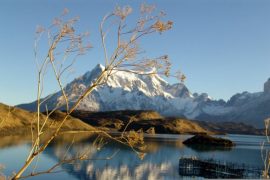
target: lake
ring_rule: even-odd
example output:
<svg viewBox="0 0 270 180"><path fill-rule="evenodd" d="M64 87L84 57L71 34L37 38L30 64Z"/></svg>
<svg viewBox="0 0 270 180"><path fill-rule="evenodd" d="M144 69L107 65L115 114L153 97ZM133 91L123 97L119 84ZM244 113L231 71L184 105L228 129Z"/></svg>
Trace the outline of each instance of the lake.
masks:
<svg viewBox="0 0 270 180"><path fill-rule="evenodd" d="M262 136L238 135L227 135L222 137L227 138L236 143L236 146L230 149L192 149L182 144L182 141L192 136L186 135L148 135L145 139L147 146L147 154L142 161L137 156L131 149L115 143L111 141L99 150L92 144L93 138L83 136L80 141L75 140L81 135L69 135L54 143L48 147L44 153L39 156L37 163L37 167L36 171L41 170L46 170L59 161L63 156L68 157L74 157L77 153L88 151L90 156L94 160L81 161L71 164L66 164L57 169L58 173L41 175L29 179L48 179L52 180L61 179L69 180L84 179L151 179L155 180L162 179L181 179L178 171L179 165L179 158L184 157L195 156L201 159L207 159L211 158L222 161L231 162L253 166L262 167L263 163L261 156L261 144L266 138ZM21 167L30 149L30 142L22 138L14 137L3 137L0 141L0 164L4 164L5 167L3 171L5 175L10 175ZM103 160L108 157L115 153L117 154L110 160ZM71 147L69 142L73 142Z"/></svg>

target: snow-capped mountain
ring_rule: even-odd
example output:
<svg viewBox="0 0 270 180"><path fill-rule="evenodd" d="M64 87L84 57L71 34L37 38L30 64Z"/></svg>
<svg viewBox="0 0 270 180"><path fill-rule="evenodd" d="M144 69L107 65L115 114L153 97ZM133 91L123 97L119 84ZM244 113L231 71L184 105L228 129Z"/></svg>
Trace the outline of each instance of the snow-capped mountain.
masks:
<svg viewBox="0 0 270 180"><path fill-rule="evenodd" d="M264 92L256 93L250 93L246 92L234 95L228 102L221 100L217 101L210 98L206 93L198 94L192 94L184 84L180 83L171 85L157 75L148 76L121 71L118 71L113 73L105 84L96 88L90 95L85 98L77 109L93 111L131 110L155 110L164 115L171 116L183 116L190 119L207 120L232 121L242 121L246 123L261 127L263 126L263 120L268 117L270 117L270 79L265 85ZM97 65L93 70L88 72L82 76L77 78L67 85L65 88L71 106L92 82L97 78L104 68L102 65ZM57 105L64 105L65 101L60 92L54 93L56 94L51 95L42 108L42 110L45 110L45 104L50 110ZM19 107L29 110L34 111L36 110L36 102L19 105Z"/></svg>

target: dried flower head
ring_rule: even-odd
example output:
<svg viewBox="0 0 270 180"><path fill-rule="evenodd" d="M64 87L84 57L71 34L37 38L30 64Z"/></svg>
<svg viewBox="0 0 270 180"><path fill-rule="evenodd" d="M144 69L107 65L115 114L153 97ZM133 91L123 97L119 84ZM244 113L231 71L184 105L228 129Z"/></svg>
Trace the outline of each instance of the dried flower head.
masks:
<svg viewBox="0 0 270 180"><path fill-rule="evenodd" d="M152 13L155 9L156 7L153 5L147 5L146 3L142 3L144 4L141 4L140 10L142 14L145 13Z"/></svg>
<svg viewBox="0 0 270 180"><path fill-rule="evenodd" d="M138 20L137 24L138 30L142 30L144 27L146 23L146 19L142 18Z"/></svg>
<svg viewBox="0 0 270 180"><path fill-rule="evenodd" d="M73 24L77 22L78 20L79 22L80 16L75 16L75 17L69 20L68 19L68 24Z"/></svg>
<svg viewBox="0 0 270 180"><path fill-rule="evenodd" d="M161 20L157 20L159 21L156 21L156 23L152 25L152 28L161 33L172 28L173 23L172 21L162 22Z"/></svg>
<svg viewBox="0 0 270 180"><path fill-rule="evenodd" d="M184 83L185 79L186 81L186 76L180 71L179 71L175 73L175 77L183 83Z"/></svg>
<svg viewBox="0 0 270 180"><path fill-rule="evenodd" d="M139 51L139 47L137 43L134 42L132 43L124 41L121 41L119 45L119 48L121 52L122 50L122 55L124 60L128 60L136 58L137 55Z"/></svg>
<svg viewBox="0 0 270 180"><path fill-rule="evenodd" d="M51 24L56 25L61 25L62 21L62 20L58 18L54 18L53 21L53 23Z"/></svg>
<svg viewBox="0 0 270 180"><path fill-rule="evenodd" d="M114 11L114 15L118 16L119 17L123 20L124 19L130 14L132 13L132 8L129 6L125 6L122 8L119 6L117 6Z"/></svg>
<svg viewBox="0 0 270 180"><path fill-rule="evenodd" d="M87 43L85 47L88 49L93 48L92 44L90 43L88 43L88 45Z"/></svg>
<svg viewBox="0 0 270 180"><path fill-rule="evenodd" d="M43 27L39 25L36 27L36 33L41 33L47 30Z"/></svg>
<svg viewBox="0 0 270 180"><path fill-rule="evenodd" d="M68 8L64 8L63 13L61 14L65 15L69 13L69 9Z"/></svg>
<svg viewBox="0 0 270 180"><path fill-rule="evenodd" d="M182 78L180 78L182 83L185 81L186 77L183 73L181 77Z"/></svg>
<svg viewBox="0 0 270 180"><path fill-rule="evenodd" d="M161 17L166 16L166 13L164 11L160 11L159 16Z"/></svg>
<svg viewBox="0 0 270 180"><path fill-rule="evenodd" d="M136 131L133 130L129 131L129 132L127 136L128 142L132 147L139 146L143 145L144 143L144 138L143 131L141 130Z"/></svg>
<svg viewBox="0 0 270 180"><path fill-rule="evenodd" d="M146 154L147 153L140 152L139 151L138 156L141 160L143 160Z"/></svg>
<svg viewBox="0 0 270 180"><path fill-rule="evenodd" d="M70 26L67 24L66 23L62 29L62 35L64 36L69 34L73 34L75 32L74 28Z"/></svg>

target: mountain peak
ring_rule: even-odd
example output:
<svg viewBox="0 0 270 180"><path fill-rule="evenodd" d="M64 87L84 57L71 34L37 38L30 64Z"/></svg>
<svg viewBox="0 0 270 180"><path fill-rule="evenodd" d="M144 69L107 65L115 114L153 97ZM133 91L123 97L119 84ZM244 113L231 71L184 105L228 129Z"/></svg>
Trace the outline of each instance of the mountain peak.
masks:
<svg viewBox="0 0 270 180"><path fill-rule="evenodd" d="M90 82L88 81L92 81L100 75L103 70L104 72L105 67L101 64L97 64L91 71L89 71L82 76L84 80L85 81Z"/></svg>
<svg viewBox="0 0 270 180"><path fill-rule="evenodd" d="M270 77L264 84L264 93L270 93Z"/></svg>
<svg viewBox="0 0 270 180"><path fill-rule="evenodd" d="M92 71L98 71L103 72L101 71L105 70L105 66L104 66L101 64L97 64Z"/></svg>
<svg viewBox="0 0 270 180"><path fill-rule="evenodd" d="M95 68L99 68L103 70L106 69L104 68L106 67L101 64L97 64Z"/></svg>
<svg viewBox="0 0 270 180"><path fill-rule="evenodd" d="M268 93L270 94L270 78L264 85L264 92L267 93L267 97L261 93L248 93L246 92L234 95L227 103L223 101L217 101L212 99L205 93L193 95L183 83L170 84L157 75L146 76L141 74L128 72L119 70L114 70L107 80L101 85L95 88L81 103L77 109L91 111L104 111L127 110L153 110L157 111L163 115L170 116L182 116L192 119L198 119L203 120L216 119L224 121L229 120L241 121L244 119L259 126L263 125L262 119L269 117L270 97ZM93 69L82 76L75 79L65 87L65 88L69 101L71 107L85 91L99 76L105 68L102 64L97 64ZM56 106L60 106L63 110L65 107L65 102L60 91L48 97L41 108L43 112L47 108L51 110ZM36 110L36 102L33 103L21 105L20 107L30 110ZM266 111L260 111L261 107L265 107ZM256 108L259 110L254 111Z"/></svg>

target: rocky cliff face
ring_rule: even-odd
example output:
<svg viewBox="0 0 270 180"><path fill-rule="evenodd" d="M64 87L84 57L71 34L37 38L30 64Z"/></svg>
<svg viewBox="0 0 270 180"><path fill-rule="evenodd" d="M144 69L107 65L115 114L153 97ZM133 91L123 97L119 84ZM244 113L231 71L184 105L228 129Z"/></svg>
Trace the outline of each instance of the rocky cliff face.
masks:
<svg viewBox="0 0 270 180"><path fill-rule="evenodd" d="M258 127L263 127L263 120L268 117L270 117L270 79L264 85L264 92L252 93L245 92L236 94L227 102L220 100L212 100L206 93L198 94L192 94L184 84L180 83L171 85L157 75L147 76L120 71L118 71L113 73L105 84L97 88L87 97L83 100L78 109L82 110L95 111L132 110L153 110L157 111L163 115L170 116L180 116L192 119L204 120L223 121L230 121L243 122L254 125ZM70 107L84 91L98 76L102 72L104 68L102 65L97 65L93 70L88 72L82 76L77 78L66 86L66 92L70 101ZM63 110L65 102L60 92L57 92L50 97L44 104L41 110L45 110L45 106L46 104L50 110L57 105L61 105ZM36 108L36 102L20 105L18 106L35 112Z"/></svg>

